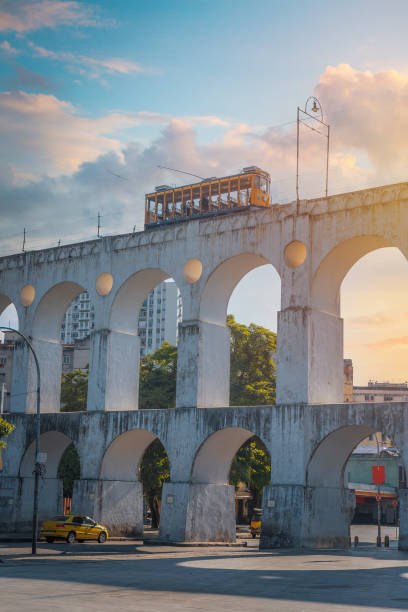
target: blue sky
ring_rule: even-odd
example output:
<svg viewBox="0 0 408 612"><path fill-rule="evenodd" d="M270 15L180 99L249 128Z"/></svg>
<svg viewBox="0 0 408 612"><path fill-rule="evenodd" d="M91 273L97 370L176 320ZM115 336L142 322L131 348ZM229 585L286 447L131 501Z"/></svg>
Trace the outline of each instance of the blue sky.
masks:
<svg viewBox="0 0 408 612"><path fill-rule="evenodd" d="M332 130L329 193L407 180L408 80L406 29L408 6L406 2L352 1L213 1L185 0L145 2L140 1L4 0L0 2L0 200L0 255L20 250L23 227L27 228L28 250L95 237L97 212L101 212L104 234L124 232L143 225L143 195L159 183L184 183L184 176L159 170L156 165L167 165L202 175L222 175L253 163L271 172L273 200L282 204L295 196L295 110L311 95L318 95ZM397 359L390 349L383 349L381 361L372 359L371 333L379 343L397 333L408 339L407 262L396 253L381 254L382 268L374 254L358 265L345 281L343 295L346 324L346 353L358 362L359 383L369 378L407 379L408 342L400 346ZM239 285L229 306L242 322L254 321L275 329L279 297L279 281L272 271L257 270ZM317 197L324 192L324 143L311 133L301 132L301 197ZM356 321L374 305L372 287L378 284L380 267L385 281L394 278L392 306L377 297L378 309L370 320L399 321L398 327L361 324L358 347ZM365 283L369 282L364 294L356 291ZM394 316L380 315L389 308ZM112 173L118 173L127 180L116 179Z"/></svg>

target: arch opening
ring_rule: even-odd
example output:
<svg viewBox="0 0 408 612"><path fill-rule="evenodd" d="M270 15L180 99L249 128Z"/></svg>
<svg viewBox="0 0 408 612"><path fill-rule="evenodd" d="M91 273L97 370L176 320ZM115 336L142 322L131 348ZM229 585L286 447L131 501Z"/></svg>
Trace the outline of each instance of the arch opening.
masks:
<svg viewBox="0 0 408 612"><path fill-rule="evenodd" d="M115 438L106 451L101 466L100 477L103 482L103 496L102 500L103 518L114 533L130 533L142 535L144 529L155 529L159 526L160 518L162 488L164 483L170 481L170 463L165 448L157 436L150 431L139 429L134 429L126 432Z"/></svg>
<svg viewBox="0 0 408 612"><path fill-rule="evenodd" d="M262 440L251 431L238 427L227 427L212 434L203 442L197 452L193 463L191 475L191 483L196 495L200 496L200 503L204 505L200 510L200 514L211 516L214 512L211 504L217 499L218 512L222 514L218 519L219 523L224 525L224 532L220 539L227 541L235 541L237 524L248 524L253 517L255 509L262 509L262 494L264 486L269 485L270 481L271 460L269 452ZM216 525L210 526L210 532L209 539L219 539ZM254 537L261 532L256 531Z"/></svg>
<svg viewBox="0 0 408 612"><path fill-rule="evenodd" d="M61 412L74 412L87 410L88 385L91 341L90 337L95 327L95 308L88 291L81 291L71 302L64 314L62 322L60 339L62 346L61 387Z"/></svg>
<svg viewBox="0 0 408 612"><path fill-rule="evenodd" d="M70 504L68 500L64 500L64 484L61 476L70 474L72 485L71 491L67 490L65 492L71 492L71 499L74 480L80 479L80 472L79 457L71 439L66 435L57 431L51 431L41 434L40 439L41 452L46 454L46 462L39 485L39 523L50 517L67 513ZM21 460L19 474L21 480L17 522L22 531L30 529L32 521L32 506L34 483L33 473L35 462L35 439L27 448ZM71 458L76 457L77 464L73 465L66 451L72 447ZM64 466L64 458L67 465Z"/></svg>
<svg viewBox="0 0 408 612"><path fill-rule="evenodd" d="M276 269L271 264L264 256L251 253L244 253L230 258L221 263L212 273L207 281L202 295L200 307L200 319L207 322L225 326L225 323L229 302L235 289L245 276L250 272L262 266L270 272L271 270L277 275ZM255 288L255 283L252 283L252 288ZM258 279L258 276L252 277Z"/></svg>
<svg viewBox="0 0 408 612"><path fill-rule="evenodd" d="M21 346L21 341L18 335L12 332L0 332L0 406L1 404L0 412L5 413L9 413L11 409L12 397L14 390L13 380L18 376L18 363L16 363L16 349ZM0 293L0 324L14 329L19 330L19 319L17 310L14 304L8 296Z"/></svg>
<svg viewBox="0 0 408 612"><path fill-rule="evenodd" d="M323 533L331 544L341 535L346 546L349 537L357 535L360 541L366 537L371 543L376 541L377 533L382 532L382 537L388 535L396 543L394 533L399 521L399 509L400 489L406 489L406 471L403 457L393 441L386 433L377 431L374 427L366 425L357 425L340 428L323 439L313 453L307 469L308 502L310 506L309 527L312 537ZM363 531L358 526L362 524L366 525Z"/></svg>
<svg viewBox="0 0 408 612"><path fill-rule="evenodd" d="M267 405L274 404L276 400L276 376L277 314L280 308L281 284L280 276L271 264L262 264L244 275L236 285L229 298L227 309L227 322L230 332L230 362L229 366L230 378L230 405Z"/></svg>

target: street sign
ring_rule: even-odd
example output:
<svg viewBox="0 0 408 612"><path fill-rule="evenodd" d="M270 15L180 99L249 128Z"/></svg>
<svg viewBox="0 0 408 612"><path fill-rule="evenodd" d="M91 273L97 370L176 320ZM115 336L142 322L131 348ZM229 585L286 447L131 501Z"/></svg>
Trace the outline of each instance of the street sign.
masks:
<svg viewBox="0 0 408 612"><path fill-rule="evenodd" d="M385 480L385 466L379 465L373 465L372 468L372 472L373 484L384 484Z"/></svg>
<svg viewBox="0 0 408 612"><path fill-rule="evenodd" d="M376 501L379 502L380 502L382 498L381 499L381 495L376 495Z"/></svg>
<svg viewBox="0 0 408 612"><path fill-rule="evenodd" d="M394 499L392 502L392 506L395 507L397 507L399 503L397 499Z"/></svg>

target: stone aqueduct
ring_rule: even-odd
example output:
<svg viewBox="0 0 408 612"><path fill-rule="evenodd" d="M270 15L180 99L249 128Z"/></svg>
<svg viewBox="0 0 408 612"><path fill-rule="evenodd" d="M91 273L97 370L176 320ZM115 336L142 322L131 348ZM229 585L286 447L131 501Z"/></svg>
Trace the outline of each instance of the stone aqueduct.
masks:
<svg viewBox="0 0 408 612"><path fill-rule="evenodd" d="M20 330L32 338L42 369L41 449L48 452L47 473L41 484L40 516L60 512L61 485L56 473L64 449L73 441L81 459L81 479L74 484L74 509L93 515L117 532L140 533L143 528L141 484L138 480L138 470L144 451L156 436L162 441L171 463L171 481L164 485L160 537L168 541L230 541L235 539L234 490L227 482L232 457L245 440L257 433L271 453L271 484L264 489L261 545L265 548L285 546L346 546L354 497L344 486L344 467L358 441L379 430L392 437L404 457L408 456L408 403L378 404L343 404L343 322L340 315L340 286L347 272L363 255L381 247L396 246L408 259L408 182L320 199L199 219L130 234L0 258L0 311L12 302L18 311ZM235 286L247 272L263 264L272 264L281 276L281 310L278 314L277 405L229 408L229 333L225 323L228 301ZM183 301L183 319L179 331L176 410L137 410L139 356L138 313L150 289L169 276L177 282ZM33 482L35 386L35 366L23 346L15 351L10 421L17 425L5 451L0 493L0 528L22 529L30 524ZM61 363L60 326L67 306L82 291L88 290L95 308L95 329L92 335L87 413L59 413ZM400 490L400 548L408 548L408 493Z"/></svg>

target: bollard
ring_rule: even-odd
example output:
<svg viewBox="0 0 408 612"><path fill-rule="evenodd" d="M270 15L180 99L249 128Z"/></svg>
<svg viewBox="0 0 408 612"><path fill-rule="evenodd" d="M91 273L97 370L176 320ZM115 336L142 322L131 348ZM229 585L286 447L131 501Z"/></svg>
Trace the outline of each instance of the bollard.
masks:
<svg viewBox="0 0 408 612"><path fill-rule="evenodd" d="M376 541L376 545L377 547L381 547L382 545L381 541L381 537L379 536L377 536Z"/></svg>
<svg viewBox="0 0 408 612"><path fill-rule="evenodd" d="M390 542L389 537L387 534L384 538L384 547L388 547L390 546Z"/></svg>
<svg viewBox="0 0 408 612"><path fill-rule="evenodd" d="M359 537L356 535L354 538L354 546L356 549L359 543Z"/></svg>

